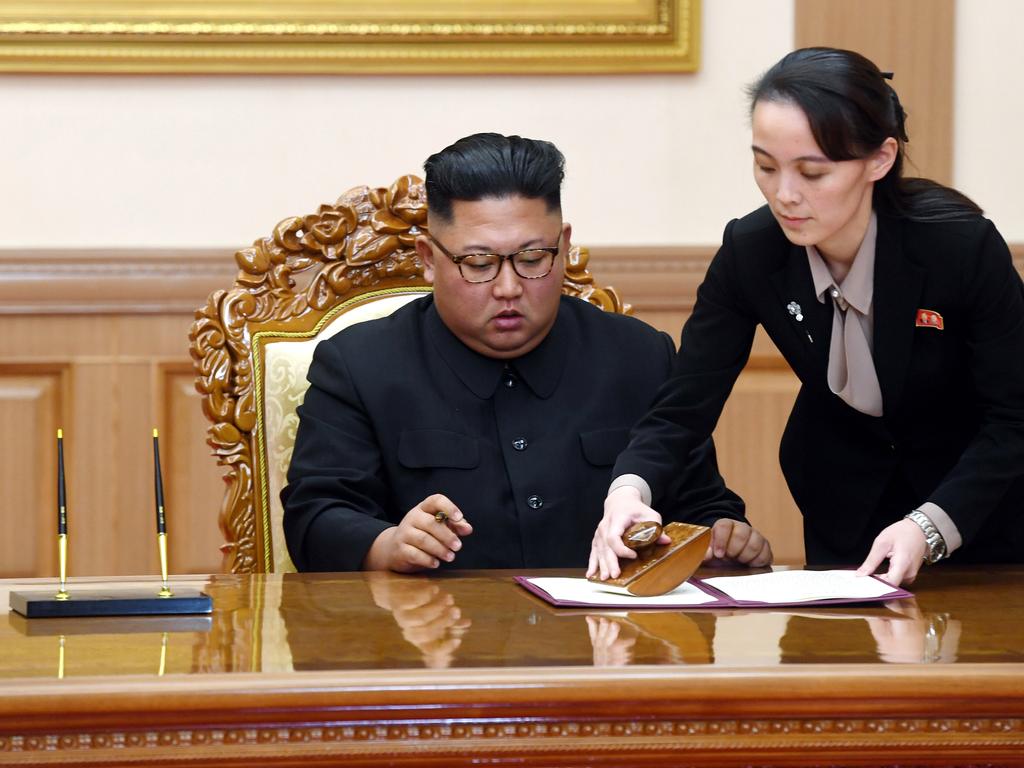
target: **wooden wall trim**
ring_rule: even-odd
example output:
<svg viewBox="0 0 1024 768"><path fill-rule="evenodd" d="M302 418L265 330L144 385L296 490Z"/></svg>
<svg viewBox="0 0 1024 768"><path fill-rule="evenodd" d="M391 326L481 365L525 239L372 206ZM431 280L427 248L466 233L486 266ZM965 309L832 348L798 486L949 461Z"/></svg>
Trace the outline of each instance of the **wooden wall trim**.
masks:
<svg viewBox="0 0 1024 768"><path fill-rule="evenodd" d="M213 290L230 287L238 272L231 253L223 249L64 249L30 250L0 249L0 315L137 314L191 314ZM690 312L697 289L717 246L603 246L590 248L592 270L600 284L618 287L625 300L643 312ZM1024 242L1010 245L1018 271L1024 274Z"/></svg>
<svg viewBox="0 0 1024 768"><path fill-rule="evenodd" d="M691 312L697 289L718 246L631 246L611 247L590 247L590 269L601 284L617 287L625 301L641 311L660 312Z"/></svg>
<svg viewBox="0 0 1024 768"><path fill-rule="evenodd" d="M213 289L230 286L237 271L230 251L212 249L0 249L0 315L96 314L119 313L136 314L191 313Z"/></svg>

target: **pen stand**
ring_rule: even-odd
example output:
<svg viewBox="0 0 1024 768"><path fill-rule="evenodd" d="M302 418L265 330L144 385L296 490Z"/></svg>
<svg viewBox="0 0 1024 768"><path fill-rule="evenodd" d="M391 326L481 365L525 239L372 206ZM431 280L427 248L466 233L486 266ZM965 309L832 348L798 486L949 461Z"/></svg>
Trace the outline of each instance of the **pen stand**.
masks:
<svg viewBox="0 0 1024 768"><path fill-rule="evenodd" d="M52 591L15 591L10 593L10 609L27 618L66 618L70 617L180 615L210 614L212 610L212 599L198 589L178 588L172 597L160 597L157 588L129 588L119 587L115 584L108 586L99 585L72 590L68 599L56 599Z"/></svg>
<svg viewBox="0 0 1024 768"><path fill-rule="evenodd" d="M621 574L616 578L601 581L597 576L590 577L591 581L620 587L637 596L655 596L670 592L692 576L702 562L709 543L711 529L703 526L674 522L662 527L655 522L637 523L623 534L623 543L638 554L636 560L620 560ZM671 539L670 543L661 545L656 543L662 532Z"/></svg>

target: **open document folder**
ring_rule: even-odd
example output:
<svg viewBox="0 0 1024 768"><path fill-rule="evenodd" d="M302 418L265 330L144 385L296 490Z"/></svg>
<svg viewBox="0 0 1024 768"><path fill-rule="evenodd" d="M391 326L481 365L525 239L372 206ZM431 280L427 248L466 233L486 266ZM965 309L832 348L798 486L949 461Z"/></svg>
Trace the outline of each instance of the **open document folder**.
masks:
<svg viewBox="0 0 1024 768"><path fill-rule="evenodd" d="M635 596L615 586L591 582L583 578L557 577L514 577L520 585L553 605L567 607L696 608L773 607L801 605L844 604L888 600L912 597L912 593L889 584L873 576L857 576L853 570L781 570L760 574L703 578L693 577L667 594L649 597Z"/></svg>

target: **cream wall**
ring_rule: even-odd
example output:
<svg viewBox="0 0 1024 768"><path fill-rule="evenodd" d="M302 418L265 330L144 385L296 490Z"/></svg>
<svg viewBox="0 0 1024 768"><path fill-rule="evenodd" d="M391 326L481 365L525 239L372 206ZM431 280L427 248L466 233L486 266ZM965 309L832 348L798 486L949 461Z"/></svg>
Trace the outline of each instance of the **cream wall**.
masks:
<svg viewBox="0 0 1024 768"><path fill-rule="evenodd" d="M569 164L563 204L581 244L715 244L726 221L760 202L749 175L749 135L742 87L793 45L793 0L704 0L702 66L697 75L566 77L72 77L0 76L0 247L238 247L267 232L283 216L307 212L358 183L387 184L402 173L419 171L424 157L463 135L485 129L552 139L564 150Z"/></svg>
<svg viewBox="0 0 1024 768"><path fill-rule="evenodd" d="M976 200L1009 242L1024 242L1024 150L1021 139L1024 122L1024 50L1020 38L1024 14L1024 5L1017 0L959 0L956 13L954 153L954 177L956 186Z"/></svg>
<svg viewBox="0 0 1024 768"><path fill-rule="evenodd" d="M565 77L92 77L0 76L0 247L239 247L286 215L305 212L356 183L386 184L401 173L418 170L425 155L472 131L491 130L550 138L563 148L569 161L564 203L579 242L593 244L715 244L726 220L758 204L745 148L749 139L742 87L793 45L793 0L704 0L702 68L696 75ZM957 4L954 152L954 183L982 204L1010 242L1024 241L1023 153L1017 150L1024 113L1024 49L1016 38L1024 13L1018 0L973 0Z"/></svg>

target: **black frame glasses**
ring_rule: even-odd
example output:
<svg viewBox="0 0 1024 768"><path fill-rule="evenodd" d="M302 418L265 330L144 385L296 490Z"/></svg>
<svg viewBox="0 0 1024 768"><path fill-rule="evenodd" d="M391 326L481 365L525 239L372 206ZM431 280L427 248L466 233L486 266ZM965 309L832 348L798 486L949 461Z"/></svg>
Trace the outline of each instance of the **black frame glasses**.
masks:
<svg viewBox="0 0 1024 768"><path fill-rule="evenodd" d="M461 277L467 282L474 284L491 282L499 276L503 262L509 261L514 272L521 278L531 280L546 277L552 272L555 259L559 254L562 233L560 231L556 246L529 248L506 255L491 253L476 253L461 255L454 255L430 233L426 233L428 238L458 267ZM469 268L469 276L465 268Z"/></svg>

